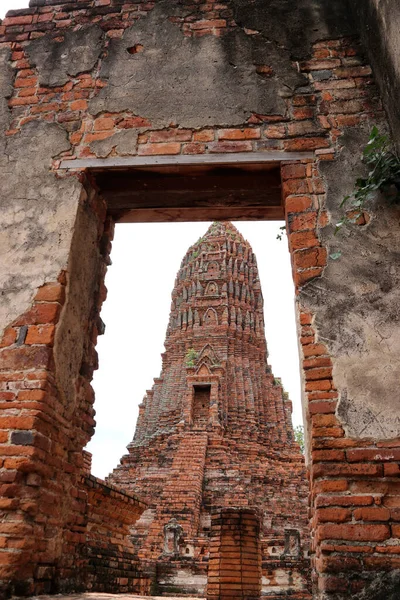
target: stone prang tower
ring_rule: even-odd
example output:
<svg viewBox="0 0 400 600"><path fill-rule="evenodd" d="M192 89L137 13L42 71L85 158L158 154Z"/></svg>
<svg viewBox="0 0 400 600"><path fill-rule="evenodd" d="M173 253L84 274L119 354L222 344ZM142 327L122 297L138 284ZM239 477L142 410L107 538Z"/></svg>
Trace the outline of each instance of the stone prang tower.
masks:
<svg viewBox="0 0 400 600"><path fill-rule="evenodd" d="M161 374L145 397L141 406L134 439L128 447L129 452L110 476L109 481L148 499L150 507L136 524L133 536L139 556L147 575L151 572L155 591L162 593L204 594L208 569L208 597L213 598L213 569L216 583L225 575L232 580L232 598L253 597L251 592L243 597L235 587L238 578L243 579L235 555L238 541L246 529L248 538L243 544L251 550L245 571L256 598L262 592L272 598L308 599L307 520L307 486L302 455L294 438L291 420L291 404L279 381L275 379L268 364L263 315L263 300L256 259L249 244L230 222L216 222L188 251L183 260L175 282ZM226 541L221 545L221 522L225 519L225 527L232 528L233 547ZM212 549L218 537L218 564L214 566Z"/></svg>

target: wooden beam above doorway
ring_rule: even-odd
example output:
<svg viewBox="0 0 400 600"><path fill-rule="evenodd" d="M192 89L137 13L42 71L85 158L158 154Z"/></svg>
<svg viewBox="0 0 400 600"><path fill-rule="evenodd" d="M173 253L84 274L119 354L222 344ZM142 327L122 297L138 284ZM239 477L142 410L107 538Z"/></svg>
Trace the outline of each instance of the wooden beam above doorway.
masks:
<svg viewBox="0 0 400 600"><path fill-rule="evenodd" d="M284 219L281 184L280 167L282 163L314 158L312 153L266 152L185 156L131 157L127 158L91 159L61 162L62 168L84 168L94 178L100 193L107 203L109 212L116 222L158 222L232 220L277 220Z"/></svg>

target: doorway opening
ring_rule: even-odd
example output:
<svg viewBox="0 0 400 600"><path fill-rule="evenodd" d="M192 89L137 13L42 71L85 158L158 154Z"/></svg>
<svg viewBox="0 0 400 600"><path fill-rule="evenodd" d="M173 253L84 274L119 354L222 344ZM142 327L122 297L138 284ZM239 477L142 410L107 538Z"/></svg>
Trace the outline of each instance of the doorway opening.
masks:
<svg viewBox="0 0 400 600"><path fill-rule="evenodd" d="M196 429L206 429L209 417L210 400L211 392L211 385L205 385L201 386L194 386L193 395L193 406L192 411L193 427Z"/></svg>

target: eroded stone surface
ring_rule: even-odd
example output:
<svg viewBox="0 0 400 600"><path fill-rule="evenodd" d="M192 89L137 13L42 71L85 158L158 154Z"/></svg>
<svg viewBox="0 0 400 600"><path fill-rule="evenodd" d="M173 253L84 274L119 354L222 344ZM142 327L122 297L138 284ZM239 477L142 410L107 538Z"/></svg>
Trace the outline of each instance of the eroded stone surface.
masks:
<svg viewBox="0 0 400 600"><path fill-rule="evenodd" d="M332 224L321 231L322 240L332 252L341 250L342 254L339 260L330 260L322 278L315 280L304 287L301 294L301 302L316 312L316 324L319 339L326 344L334 358L334 381L338 387L341 397L338 414L349 436L385 439L394 438L400 434L400 391L398 383L400 375L400 232L399 226L400 210L399 206L390 206L382 197L370 205L376 214L368 226L349 226L337 236L333 236L333 226L343 214L339 206L344 196L352 190L356 178L362 174L360 150L368 139L368 130L359 129L347 134L343 139L343 150L337 162L329 163L322 167L328 185L327 206L332 215Z"/></svg>
<svg viewBox="0 0 400 600"><path fill-rule="evenodd" d="M11 96L13 89L12 83L13 77L13 71L10 64L10 57L11 51L8 48L0 49L0 166L8 161L4 154L4 150L6 142L5 136L3 135L7 128L9 123L11 114L8 107L7 98Z"/></svg>
<svg viewBox="0 0 400 600"><path fill-rule="evenodd" d="M281 114L286 108L281 96L304 80L290 64L286 56L286 67L283 71L281 53L285 58L285 51L278 52L274 45L256 45L242 30L235 30L222 37L206 36L199 38L185 38L177 26L168 20L169 4L159 3L149 15L140 21L140 27L134 26L125 31L122 39L111 40L108 55L103 62L100 75L109 83L90 103L90 113L97 114L105 111L116 112L127 110L150 120L154 126L167 126L172 123L179 124L184 127L197 127L210 125L241 124L254 112L261 114ZM277 77L266 79L257 74L255 64L277 63Z"/></svg>
<svg viewBox="0 0 400 600"><path fill-rule="evenodd" d="M137 128L132 130L122 131L115 134L110 137L103 140L94 141L90 145L91 150L100 158L104 158L108 156L113 149L115 149L116 153L120 156L130 155L135 154L136 150L138 136L138 132Z"/></svg>
<svg viewBox="0 0 400 600"><path fill-rule="evenodd" d="M359 594L354 597L354 600L398 600L400 597L400 570L394 570L394 571L384 574L379 575L370 586L369 586Z"/></svg>
<svg viewBox="0 0 400 600"><path fill-rule="evenodd" d="M98 25L88 25L74 31L67 31L62 42L53 40L48 36L41 37L31 42L26 49L32 63L37 67L40 85L53 87L64 85L70 77L91 70L94 66L99 56L102 47L104 34Z"/></svg>
<svg viewBox="0 0 400 600"><path fill-rule="evenodd" d="M25 126L19 134L8 138L5 151L7 162L2 171L0 202L2 217L0 243L0 285L2 292L2 300L0 310L0 331L28 308L38 287L47 281L56 281L61 270L66 267L77 208L82 188L76 178L58 179L50 170L52 157L69 148L65 132L55 124L34 122Z"/></svg>
<svg viewBox="0 0 400 600"><path fill-rule="evenodd" d="M340 0L333 2L329 0L298 0L295 4L290 0L270 0L267 5L263 0L256 0L250 3L246 0L233 0L234 16L238 24L253 30L259 31L271 42L278 45L279 49L286 48L294 58L305 58L309 52L311 44L317 41L355 34L355 28L349 16L348 0Z"/></svg>
<svg viewBox="0 0 400 600"><path fill-rule="evenodd" d="M368 49L371 62L374 68L374 73L380 84L381 90L387 109L387 115L393 129L395 143L400 147L400 112L397 100L400 92L400 7L399 3L388 0L369 0L365 2L352 2L352 8L360 24L362 33Z"/></svg>

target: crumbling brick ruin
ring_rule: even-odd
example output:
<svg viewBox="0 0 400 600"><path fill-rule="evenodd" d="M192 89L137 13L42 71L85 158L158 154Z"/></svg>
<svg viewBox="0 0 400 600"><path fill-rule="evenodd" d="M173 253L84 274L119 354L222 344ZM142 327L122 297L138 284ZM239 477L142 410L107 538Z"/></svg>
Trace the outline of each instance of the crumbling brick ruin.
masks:
<svg viewBox="0 0 400 600"><path fill-rule="evenodd" d="M263 300L255 255L250 246L231 223L215 222L199 241L189 249L183 260L175 282L161 375L143 400L134 438L121 462L108 481L148 500L149 506L135 526L134 537L141 562L155 580L157 592L205 594L209 556L212 512L228 508L257 510L262 518L261 531L252 532L252 544L260 544L264 593L272 598L290 595L293 600L308 598L309 561L304 559L304 546L308 555L307 500L308 492L303 460L294 436L291 421L291 403L268 365L263 316ZM228 584L224 597L241 598L241 584L240 559L228 553L231 565L208 570L207 598L220 598L216 592L218 579L225 577ZM256 582L256 598L260 597L261 565ZM240 536L240 521L231 529Z"/></svg>
<svg viewBox="0 0 400 600"><path fill-rule="evenodd" d="M133 494L89 477L83 449L94 432L94 397L90 382L97 365L96 338L104 330L99 313L106 294L104 283L115 222L190 220L286 219L295 286L307 445L313 599L320 600L395 598L399 596L400 449L399 384L400 321L399 208L378 195L370 200L364 220L334 237L334 225L342 215L340 204L364 170L359 157L373 124L390 131L399 148L400 114L399 3L388 0L296 0L229 0L217 3L200 0L31 0L29 9L11 11L0 24L1 303L0 308L0 583L3 596L72 590L149 591L150 578L141 572L130 530L150 506ZM220 569L225 541L218 556L218 537L236 523L243 524L243 545L249 528L264 530L257 512L230 514L228 505L211 519L210 578ZM226 590L222 575L212 589L224 599ZM252 561L254 576L260 562Z"/></svg>

